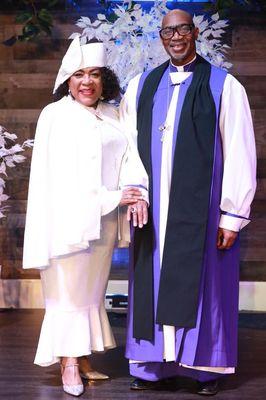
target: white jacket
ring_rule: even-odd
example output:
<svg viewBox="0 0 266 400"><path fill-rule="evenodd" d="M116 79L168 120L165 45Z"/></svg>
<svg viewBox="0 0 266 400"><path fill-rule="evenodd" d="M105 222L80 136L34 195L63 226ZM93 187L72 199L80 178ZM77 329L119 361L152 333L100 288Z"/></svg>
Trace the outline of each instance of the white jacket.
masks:
<svg viewBox="0 0 266 400"><path fill-rule="evenodd" d="M122 194L122 190L109 191L102 185L101 176L102 155L100 130L104 128L111 129L121 129L118 119L118 113L115 107L100 102L97 108L97 113L105 123L100 125L97 116L67 95L59 101L46 106L41 113L37 125L31 168L24 242L23 268L46 268L51 258L89 247L89 241L99 239L101 226L101 216L109 213L118 206ZM127 149L122 161L119 180L120 189L128 185L138 185L147 189L148 183L147 175L135 147L131 142ZM130 241L129 226L126 220L125 212L121 212L119 219L119 241L124 245Z"/></svg>

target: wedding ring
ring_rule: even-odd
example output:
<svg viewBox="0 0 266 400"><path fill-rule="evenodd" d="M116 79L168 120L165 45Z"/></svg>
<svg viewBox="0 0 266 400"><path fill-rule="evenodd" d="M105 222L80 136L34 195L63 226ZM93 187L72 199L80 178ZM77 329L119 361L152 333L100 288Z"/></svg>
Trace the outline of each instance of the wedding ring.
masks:
<svg viewBox="0 0 266 400"><path fill-rule="evenodd" d="M137 211L137 209L135 207L131 207L131 211L130 209L131 213L136 213Z"/></svg>

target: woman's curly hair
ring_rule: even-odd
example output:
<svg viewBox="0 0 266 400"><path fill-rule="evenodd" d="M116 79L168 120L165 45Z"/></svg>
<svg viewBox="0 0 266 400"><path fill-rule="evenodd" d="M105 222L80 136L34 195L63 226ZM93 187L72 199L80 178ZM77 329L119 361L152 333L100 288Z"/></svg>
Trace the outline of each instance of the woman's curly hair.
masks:
<svg viewBox="0 0 266 400"><path fill-rule="evenodd" d="M103 67L99 68L101 72L102 84L103 88L102 95L104 101L108 101L118 99L118 98L120 94L120 87L118 79L116 75L110 68L106 67ZM58 87L58 88L54 94L54 101L57 101L68 94L69 92L68 82L66 81Z"/></svg>

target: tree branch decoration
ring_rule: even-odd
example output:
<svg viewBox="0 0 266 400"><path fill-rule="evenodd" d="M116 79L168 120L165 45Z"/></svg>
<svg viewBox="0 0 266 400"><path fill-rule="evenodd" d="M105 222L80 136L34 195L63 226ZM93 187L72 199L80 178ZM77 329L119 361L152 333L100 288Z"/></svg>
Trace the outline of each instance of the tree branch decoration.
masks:
<svg viewBox="0 0 266 400"><path fill-rule="evenodd" d="M161 44L158 31L159 31L163 16L169 11L166 4L166 0L156 0L148 13L144 10L140 4L135 4L130 1L125 1L123 5L115 5L112 13L108 15L104 14L98 14L96 19L92 23L91 19L85 16L80 17L76 24L82 31L81 33L75 32L69 38L73 38L78 34L81 38L81 42L85 43L93 38L103 41L106 45L109 57L109 63L119 77L121 86L125 90L129 80L137 74L149 69L157 66L166 60L167 56ZM228 24L227 20L220 20L218 12L209 17L204 15L194 16L193 20L195 24L199 29L199 37L197 41L197 50L201 55L209 60L214 64L226 69L230 68L233 65L226 61L225 52L230 47L222 43L222 37Z"/></svg>
<svg viewBox="0 0 266 400"><path fill-rule="evenodd" d="M215 12L219 12L220 15L224 16L228 16L229 14L236 13L240 14L245 13L266 13L266 0L213 0L208 3L204 7L206 11Z"/></svg>
<svg viewBox="0 0 266 400"><path fill-rule="evenodd" d="M21 34L15 35L2 42L5 45L10 46L14 45L18 41L27 42L37 38L44 34L52 37L52 30L54 21L54 17L53 13L59 6L59 0L45 0L47 1L39 0L17 0L17 4L14 4L14 7L18 6L18 10L16 7L16 13L15 22L22 25L22 29ZM65 0L65 10L69 10L73 9L80 10L79 5L79 0Z"/></svg>
<svg viewBox="0 0 266 400"><path fill-rule="evenodd" d="M16 167L16 165L25 161L26 157L21 154L25 149L33 146L33 140L31 139L24 141L22 145L18 144L14 144L17 138L16 134L8 132L4 127L0 125L0 219L5 217L4 211L5 213L9 207L8 205L4 205L2 204L8 200L9 196L4 193L5 187L5 179L8 175L7 174L7 169Z"/></svg>

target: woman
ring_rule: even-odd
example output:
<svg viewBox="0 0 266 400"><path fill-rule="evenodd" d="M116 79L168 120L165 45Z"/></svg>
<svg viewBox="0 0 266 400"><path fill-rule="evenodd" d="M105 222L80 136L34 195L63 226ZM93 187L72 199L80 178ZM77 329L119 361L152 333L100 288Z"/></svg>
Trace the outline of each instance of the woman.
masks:
<svg viewBox="0 0 266 400"><path fill-rule="evenodd" d="M81 377L89 379L105 379L109 377L93 370L88 359L90 353L116 347L104 306L104 299L110 267L113 248L117 238L121 245L129 242L129 211L124 208L118 210L117 206L124 206L138 204L138 219L134 207L130 208L135 222L141 227L146 218L145 202L140 200L146 196L147 180L145 171L134 147L129 145L126 138L119 128L117 109L101 100L111 100L119 94L119 87L116 76L106 66L105 50L102 43L91 43L81 46L77 36L72 42L63 60L57 76L54 91L55 95L61 99L45 107L39 117L32 160L26 221L23 263L23 268L39 268L45 301L46 312L44 318L35 360L36 365L47 366L60 361L64 391L78 397L84 390Z"/></svg>

